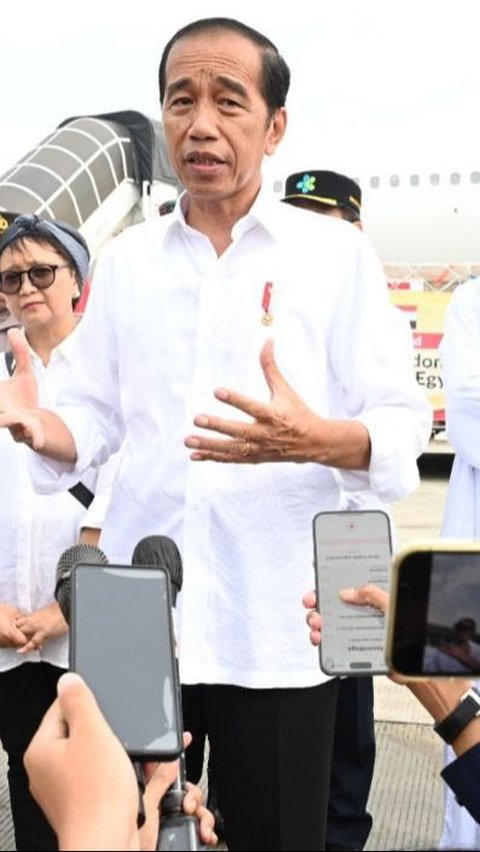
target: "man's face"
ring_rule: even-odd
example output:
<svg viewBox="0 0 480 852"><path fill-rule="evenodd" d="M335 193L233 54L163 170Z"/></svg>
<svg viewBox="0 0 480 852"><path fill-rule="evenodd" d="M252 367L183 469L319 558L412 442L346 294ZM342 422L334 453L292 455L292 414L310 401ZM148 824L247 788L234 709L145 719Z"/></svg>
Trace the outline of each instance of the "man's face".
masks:
<svg viewBox="0 0 480 852"><path fill-rule="evenodd" d="M248 208L258 191L261 181L261 166L264 155L273 153L284 132L286 121L285 111L281 108L269 121L267 107L260 90L262 63L261 49L238 33L227 30L214 30L181 38L172 48L166 64L166 91L163 105L163 120L171 161L181 181L195 201L220 202L232 198L239 206Z"/></svg>
<svg viewBox="0 0 480 852"><path fill-rule="evenodd" d="M475 634L475 627L472 628L468 626L464 625L458 625L454 627L455 631L455 637L458 642L464 644L474 640Z"/></svg>

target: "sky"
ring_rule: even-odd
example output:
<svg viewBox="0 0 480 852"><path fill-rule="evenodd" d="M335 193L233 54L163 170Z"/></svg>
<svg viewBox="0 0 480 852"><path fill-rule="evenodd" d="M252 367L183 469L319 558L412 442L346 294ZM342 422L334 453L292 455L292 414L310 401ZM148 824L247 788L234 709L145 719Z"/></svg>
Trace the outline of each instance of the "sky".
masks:
<svg viewBox="0 0 480 852"><path fill-rule="evenodd" d="M429 597L429 603L427 619L430 623L451 626L462 617L469 617L474 619L480 632L480 601L478 593L478 573L479 567L478 554L461 554L435 555L432 564L433 569Z"/></svg>
<svg viewBox="0 0 480 852"><path fill-rule="evenodd" d="M24 0L20 3L5 1L0 18L0 59L2 74L0 121L0 176L68 116L135 108L153 118L160 118L157 84L158 63L164 44L178 28L196 18L217 15L236 17L267 34L275 43L291 68L292 84L288 100L289 124L285 140L266 168L268 174L280 178L293 171L316 168L329 168L355 174L480 165L478 128L480 62L478 41L480 6L476 0L322 0L269 4L251 0L206 0L201 4L187 0L174 4L151 0L135 0L127 5L109 0L86 0L74 5L61 0Z"/></svg>

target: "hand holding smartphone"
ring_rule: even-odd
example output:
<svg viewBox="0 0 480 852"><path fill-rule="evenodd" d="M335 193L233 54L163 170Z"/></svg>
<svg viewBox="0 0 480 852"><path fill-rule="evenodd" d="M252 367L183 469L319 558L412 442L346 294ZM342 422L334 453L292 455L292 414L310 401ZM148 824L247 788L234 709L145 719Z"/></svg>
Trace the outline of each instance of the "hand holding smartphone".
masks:
<svg viewBox="0 0 480 852"><path fill-rule="evenodd" d="M392 592L386 654L388 663L392 670L407 677L480 677L480 545L478 541L445 540L421 541L405 547L396 554L392 568Z"/></svg>
<svg viewBox="0 0 480 852"><path fill-rule="evenodd" d="M358 607L344 603L338 595L341 589L374 583L381 588L388 590L390 578L391 550L391 535L389 518L385 512L375 510L323 512L316 515L313 524L317 605L323 621L322 640L319 650L321 670L330 675L359 675L387 673L384 651L386 634L385 617L372 607Z"/></svg>

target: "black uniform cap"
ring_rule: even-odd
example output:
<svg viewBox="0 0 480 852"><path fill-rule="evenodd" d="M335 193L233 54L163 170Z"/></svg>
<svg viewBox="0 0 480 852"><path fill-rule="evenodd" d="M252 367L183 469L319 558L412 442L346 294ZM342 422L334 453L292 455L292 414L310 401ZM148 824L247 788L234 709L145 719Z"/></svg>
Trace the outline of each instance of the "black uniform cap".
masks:
<svg viewBox="0 0 480 852"><path fill-rule="evenodd" d="M296 199L304 199L333 207L347 207L352 209L358 217L361 210L361 190L358 184L353 180L344 175L331 171L324 171L313 170L306 172L294 173L287 178L285 185L285 195L282 201L288 201Z"/></svg>
<svg viewBox="0 0 480 852"><path fill-rule="evenodd" d="M0 211L0 238L3 234L13 222L18 215L17 213L12 213L4 211Z"/></svg>

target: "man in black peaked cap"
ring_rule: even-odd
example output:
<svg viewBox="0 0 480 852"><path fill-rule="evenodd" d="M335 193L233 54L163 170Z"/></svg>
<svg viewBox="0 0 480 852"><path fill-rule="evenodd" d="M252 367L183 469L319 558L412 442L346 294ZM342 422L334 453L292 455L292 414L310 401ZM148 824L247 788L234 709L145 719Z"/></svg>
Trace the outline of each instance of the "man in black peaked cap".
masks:
<svg viewBox="0 0 480 852"><path fill-rule="evenodd" d="M373 775L375 755L375 742L373 704L373 681L371 676L342 678L339 689L331 770L331 781L327 819L326 848L332 850L341 849L346 850L363 849L371 829L372 819L366 808ZM319 213L348 221L361 229L361 207L362 195L360 187L354 180L340 173L326 170L311 170L292 174L286 179L284 202ZM383 508L370 491L362 491L352 495L353 504L348 509Z"/></svg>

